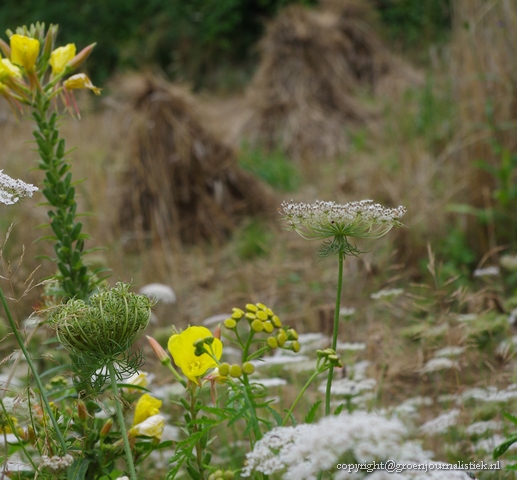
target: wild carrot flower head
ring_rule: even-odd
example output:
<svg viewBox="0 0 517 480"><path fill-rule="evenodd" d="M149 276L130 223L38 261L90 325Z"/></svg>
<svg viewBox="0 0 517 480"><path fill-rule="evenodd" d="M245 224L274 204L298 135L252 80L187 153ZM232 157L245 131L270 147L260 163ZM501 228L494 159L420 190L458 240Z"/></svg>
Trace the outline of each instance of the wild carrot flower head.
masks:
<svg viewBox="0 0 517 480"><path fill-rule="evenodd" d="M406 213L406 208L400 206L396 208L386 208L369 200L362 200L341 205L334 202L317 201L312 204L286 202L282 203L280 212L287 225L288 230L294 230L306 239L323 240L331 240L320 253L323 257L341 251L346 254L357 255L359 252L356 247L350 244L346 238L378 238L386 234L391 228L404 226L399 219Z"/></svg>
<svg viewBox="0 0 517 480"><path fill-rule="evenodd" d="M187 378L195 383L199 383L199 378L206 373L208 369L217 367L217 363L215 359L219 360L221 358L223 346L221 341L217 338L213 337L212 333L206 327L196 326L191 326L179 334L172 335L168 342L168 348L172 355L175 363L182 371ZM205 339L205 352L200 355L196 355L197 345Z"/></svg>
<svg viewBox="0 0 517 480"><path fill-rule="evenodd" d="M7 205L11 205L17 202L21 198L25 196L32 197L33 192L37 191L39 189L32 184L28 184L20 180L16 180L5 174L0 169L0 203Z"/></svg>

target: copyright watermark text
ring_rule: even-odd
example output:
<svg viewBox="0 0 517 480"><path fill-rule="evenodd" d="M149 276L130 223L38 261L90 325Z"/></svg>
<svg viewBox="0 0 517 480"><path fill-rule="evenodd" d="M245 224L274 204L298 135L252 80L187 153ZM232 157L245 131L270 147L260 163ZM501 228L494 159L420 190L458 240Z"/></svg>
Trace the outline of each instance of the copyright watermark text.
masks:
<svg viewBox="0 0 517 480"><path fill-rule="evenodd" d="M345 464L337 464L337 469L346 471L350 473L366 472L370 473L379 470L383 470L389 473L400 473L408 470L423 471L427 472L433 470L457 470L470 471L493 470L500 470L501 466L499 461L492 463L488 463L483 461L475 462L463 462L459 461L453 464L434 462L408 463L397 462L393 460L389 460L382 462L355 463Z"/></svg>

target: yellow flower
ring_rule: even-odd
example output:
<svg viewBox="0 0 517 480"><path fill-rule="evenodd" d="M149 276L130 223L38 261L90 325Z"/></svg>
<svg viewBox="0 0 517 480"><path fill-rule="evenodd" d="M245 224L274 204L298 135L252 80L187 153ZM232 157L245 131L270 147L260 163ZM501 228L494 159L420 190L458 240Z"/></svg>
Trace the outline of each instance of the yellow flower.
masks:
<svg viewBox="0 0 517 480"><path fill-rule="evenodd" d="M20 69L16 66L12 64L10 60L6 59L0 59L0 80L11 77L16 78L21 78L22 75Z"/></svg>
<svg viewBox="0 0 517 480"><path fill-rule="evenodd" d="M135 411L133 426L137 426L139 424L143 422L148 418L158 414L159 410L162 405L162 401L157 399L146 393L138 400Z"/></svg>
<svg viewBox="0 0 517 480"><path fill-rule="evenodd" d="M75 44L71 43L63 47L59 47L52 51L49 62L52 68L52 74L56 75L60 74L65 68L69 61L70 61L75 57L76 53L76 48Z"/></svg>
<svg viewBox="0 0 517 480"><path fill-rule="evenodd" d="M12 63L24 67L26 72L30 74L34 69L39 52L40 46L40 42L36 39L17 34L13 34L10 39L11 53L11 59Z"/></svg>
<svg viewBox="0 0 517 480"><path fill-rule="evenodd" d="M143 387L147 387L149 383L147 377L148 377L148 373L144 372L140 372L140 373L137 372L132 376L123 382L126 384L138 386ZM137 389L128 389L134 391L139 390Z"/></svg>
<svg viewBox="0 0 517 480"><path fill-rule="evenodd" d="M101 89L94 86L88 76L82 73L73 75L63 82L64 87L68 90L77 89L81 89L86 88L92 90L96 95L100 95Z"/></svg>
<svg viewBox="0 0 517 480"><path fill-rule="evenodd" d="M165 419L162 415L156 414L146 419L142 422L132 427L128 432L130 436L141 436L154 437L160 440L162 436L165 424Z"/></svg>
<svg viewBox="0 0 517 480"><path fill-rule="evenodd" d="M213 343L204 347L209 350L212 349L212 353L218 361L222 354L222 344L220 340L212 336L211 331L204 327L194 326L188 328L180 334L176 334L171 336L168 342L168 347L176 364L183 372L186 377L193 382L198 383L198 377L204 375L208 369L216 367L217 363L209 354L205 353L199 356L195 355L195 348L194 343L199 340L211 337L213 338Z"/></svg>

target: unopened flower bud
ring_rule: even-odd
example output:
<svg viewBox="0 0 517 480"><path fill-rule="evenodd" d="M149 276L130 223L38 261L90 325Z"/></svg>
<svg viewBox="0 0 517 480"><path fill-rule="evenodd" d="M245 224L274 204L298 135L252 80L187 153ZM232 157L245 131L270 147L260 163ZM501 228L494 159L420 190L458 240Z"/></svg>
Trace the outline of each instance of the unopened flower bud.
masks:
<svg viewBox="0 0 517 480"><path fill-rule="evenodd" d="M215 329L213 337L219 339L220 341L221 337L221 329L219 325L215 328Z"/></svg>
<svg viewBox="0 0 517 480"><path fill-rule="evenodd" d="M279 347L283 347L285 343L287 340L287 336L285 332L286 331L281 330L277 335L276 337L278 342Z"/></svg>
<svg viewBox="0 0 517 480"><path fill-rule="evenodd" d="M256 315L253 313L248 312L248 313L245 314L245 316L248 320L252 321L252 320L256 319Z"/></svg>
<svg viewBox="0 0 517 480"><path fill-rule="evenodd" d="M238 378L238 377L242 376L242 369L240 365L236 364L235 364L230 367L229 372L230 376L234 378Z"/></svg>
<svg viewBox="0 0 517 480"><path fill-rule="evenodd" d="M228 470L224 473L223 478L225 480L234 480L235 476L234 472Z"/></svg>
<svg viewBox="0 0 517 480"><path fill-rule="evenodd" d="M157 341L153 338L149 336L147 336L147 338L154 352L157 356L160 362L164 365L171 363L171 359L170 358L165 351Z"/></svg>
<svg viewBox="0 0 517 480"><path fill-rule="evenodd" d="M245 362L242 366L242 371L248 375L249 375L253 374L255 370L255 366L250 362Z"/></svg>
<svg viewBox="0 0 517 480"><path fill-rule="evenodd" d="M11 56L11 49L9 45L2 39L0 39L0 49L6 58L10 58Z"/></svg>
<svg viewBox="0 0 517 480"><path fill-rule="evenodd" d="M272 333L274 329L274 327L271 321L265 321L263 324L264 331L267 333Z"/></svg>
<svg viewBox="0 0 517 480"><path fill-rule="evenodd" d="M258 311L258 307L256 305L252 304L247 304L246 307L246 309L250 312L256 313Z"/></svg>
<svg viewBox="0 0 517 480"><path fill-rule="evenodd" d="M256 312L256 317L261 320L264 321L268 319L268 316L266 312L262 310L260 310Z"/></svg>
<svg viewBox="0 0 517 480"><path fill-rule="evenodd" d="M238 308L233 308L232 311L232 318L236 319L237 320L243 317L245 312L242 310Z"/></svg>
<svg viewBox="0 0 517 480"><path fill-rule="evenodd" d="M208 345L212 345L213 341L214 341L214 337L212 336L208 337L207 336L204 340L204 343Z"/></svg>
<svg viewBox="0 0 517 480"><path fill-rule="evenodd" d="M88 413L85 405L83 401L82 400L78 400L77 407L78 418L82 421L84 422L85 421L88 419Z"/></svg>
<svg viewBox="0 0 517 480"><path fill-rule="evenodd" d="M256 319L252 321L251 326L252 330L258 333L263 331L264 330L264 326L262 322L258 319Z"/></svg>
<svg viewBox="0 0 517 480"><path fill-rule="evenodd" d="M267 344L271 349L275 349L278 347L278 343L277 338L273 337L269 337L267 340Z"/></svg>
<svg viewBox="0 0 517 480"><path fill-rule="evenodd" d="M299 352L301 347L300 346L299 342L295 340L296 341L292 341L291 346L291 350L296 353L298 353Z"/></svg>
<svg viewBox="0 0 517 480"><path fill-rule="evenodd" d="M219 374L224 377L228 376L228 375L230 371L230 365L227 363L221 363L219 366Z"/></svg>
<svg viewBox="0 0 517 480"><path fill-rule="evenodd" d="M288 329L286 333L288 337L289 340L298 340L298 334L295 329L291 328L289 329Z"/></svg>
<svg viewBox="0 0 517 480"><path fill-rule="evenodd" d="M70 73L78 68L84 63L91 53L96 44L97 43L92 43L92 44L84 48L68 62L66 66Z"/></svg>
<svg viewBox="0 0 517 480"><path fill-rule="evenodd" d="M223 323L226 328L231 329L235 329L237 324L236 320L235 320L232 318L227 318Z"/></svg>
<svg viewBox="0 0 517 480"><path fill-rule="evenodd" d="M110 432L113 425L113 419L109 418L105 423L102 428L101 427L100 434L101 438L103 438L107 436Z"/></svg>
<svg viewBox="0 0 517 480"><path fill-rule="evenodd" d="M33 429L32 425L29 425L27 429L27 434L28 440L32 446L36 444L36 434L34 428Z"/></svg>
<svg viewBox="0 0 517 480"><path fill-rule="evenodd" d="M273 324L276 328L280 328L282 325L282 323L279 317L275 315L273 315L271 320Z"/></svg>
<svg viewBox="0 0 517 480"><path fill-rule="evenodd" d="M266 311L268 307L265 305L261 303L257 303L256 305L260 310L265 311Z"/></svg>

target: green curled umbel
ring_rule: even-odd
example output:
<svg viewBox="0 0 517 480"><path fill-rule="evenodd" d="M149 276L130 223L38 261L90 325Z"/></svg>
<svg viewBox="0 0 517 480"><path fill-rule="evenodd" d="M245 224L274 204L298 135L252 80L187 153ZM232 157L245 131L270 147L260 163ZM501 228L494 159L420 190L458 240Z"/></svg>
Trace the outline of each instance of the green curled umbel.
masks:
<svg viewBox="0 0 517 480"><path fill-rule="evenodd" d="M96 294L92 295L87 304L82 300L70 300L64 305L58 307L49 320L49 324L55 331L59 342L71 353L79 357L91 367L101 368L111 362L123 365L128 358L127 351L137 337L148 325L150 318L153 301L144 295L139 295L129 291L130 285L122 283L117 283L116 287L103 290Z"/></svg>

